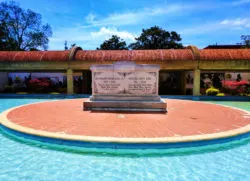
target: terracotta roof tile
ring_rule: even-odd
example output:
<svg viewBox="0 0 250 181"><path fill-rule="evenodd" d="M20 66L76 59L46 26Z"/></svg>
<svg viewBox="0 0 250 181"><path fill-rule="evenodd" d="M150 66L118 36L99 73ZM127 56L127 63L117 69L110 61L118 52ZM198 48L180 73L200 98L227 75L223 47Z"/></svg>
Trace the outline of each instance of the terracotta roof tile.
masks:
<svg viewBox="0 0 250 181"><path fill-rule="evenodd" d="M191 50L187 49L183 49L181 50L130 50L93 50L91 51L87 50L78 51L75 56L75 60L80 61L102 62L109 61L118 61L122 60L133 61L143 61L146 63L153 62L157 62L169 60L194 60L194 58Z"/></svg>
<svg viewBox="0 0 250 181"><path fill-rule="evenodd" d="M0 54L0 61L22 61L26 62L35 61L68 61L69 51L31 51L27 52L19 51L1 51Z"/></svg>
<svg viewBox="0 0 250 181"><path fill-rule="evenodd" d="M250 49L202 49L204 50L199 50L200 54L200 59L203 60L250 60Z"/></svg>
<svg viewBox="0 0 250 181"><path fill-rule="evenodd" d="M191 49L184 49L174 50L170 50L80 50L76 51L73 61L101 62L112 61L118 61L123 60L140 62L151 63L157 63L166 61L171 60L196 60L194 55ZM14 61L12 62L22 61L26 62L35 61L69 61L70 50L66 51L32 51L28 52L16 51L0 51L0 63L5 61L9 62ZM204 49L196 51L200 55L195 57L200 58L202 60L250 60L250 49Z"/></svg>

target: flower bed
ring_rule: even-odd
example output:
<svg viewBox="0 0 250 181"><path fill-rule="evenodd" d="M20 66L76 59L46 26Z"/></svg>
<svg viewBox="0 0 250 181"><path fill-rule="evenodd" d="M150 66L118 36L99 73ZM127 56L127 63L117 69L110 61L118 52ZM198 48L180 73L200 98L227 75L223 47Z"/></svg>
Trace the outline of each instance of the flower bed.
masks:
<svg viewBox="0 0 250 181"><path fill-rule="evenodd" d="M250 93L250 84L249 82L245 80L239 81L234 81L224 80L226 81L222 81L222 87L221 91L227 94L236 95L246 95Z"/></svg>
<svg viewBox="0 0 250 181"><path fill-rule="evenodd" d="M28 88L30 92L45 93L47 93L51 91L48 89L52 88L52 83L50 79L48 78L35 78L37 79L32 79L28 81Z"/></svg>

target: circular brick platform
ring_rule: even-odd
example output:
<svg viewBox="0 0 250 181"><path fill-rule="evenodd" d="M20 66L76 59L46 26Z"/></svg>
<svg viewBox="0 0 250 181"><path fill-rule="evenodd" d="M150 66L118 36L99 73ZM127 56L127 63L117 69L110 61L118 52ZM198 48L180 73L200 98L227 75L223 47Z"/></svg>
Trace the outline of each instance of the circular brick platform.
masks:
<svg viewBox="0 0 250 181"><path fill-rule="evenodd" d="M85 99L73 99L71 100L65 100L45 102L26 105L9 110L1 114L1 123L5 126L18 131L41 136L74 140L106 141L129 142L170 142L203 140L231 136L249 132L250 122L250 116L249 112L213 104L192 101L180 100L175 100L171 99L166 101L168 105L168 114L150 113L107 112L99 112L83 111L82 104Z"/></svg>

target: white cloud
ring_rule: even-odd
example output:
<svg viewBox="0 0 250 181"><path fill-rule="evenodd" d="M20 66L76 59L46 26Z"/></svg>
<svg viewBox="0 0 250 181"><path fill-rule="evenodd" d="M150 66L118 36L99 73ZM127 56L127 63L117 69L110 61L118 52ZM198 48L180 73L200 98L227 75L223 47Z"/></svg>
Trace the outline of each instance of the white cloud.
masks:
<svg viewBox="0 0 250 181"><path fill-rule="evenodd" d="M168 14L180 13L183 10L191 8L189 5L180 5L174 4L176 5L164 5L160 7L140 9L136 11L132 11L123 13L115 13L111 14L106 17L98 19L97 18L93 13L88 14L85 18L88 24L87 26L82 26L85 28L100 26L105 26L110 25L114 26L123 25L130 25L145 22L150 17L155 17Z"/></svg>
<svg viewBox="0 0 250 181"><path fill-rule="evenodd" d="M50 40L51 49L57 49L57 47L63 47L64 41L66 40L70 43L68 44L75 43L83 48L88 47L95 48L99 46L104 40L109 38L113 35L117 35L123 39L128 43L133 42L136 35L130 32L124 30L117 29L116 27L120 28L125 25L132 25L140 27L146 24L157 24L157 20L166 19L170 17L178 16L182 16L184 22L186 17L189 17L182 13L190 13L200 11L211 10L211 9L231 7L233 6L245 4L250 2L250 0L236 0L232 2L212 3L204 2L188 4L181 3L179 4L162 4L151 7L144 8L135 10L130 10L126 12L119 12L110 14L106 16L100 16L100 14L96 14L95 12L91 12L86 16L84 20L74 27L65 28L61 28L53 31L53 36ZM203 34L215 32L221 30L237 30L246 29L250 28L250 18L238 18L234 19L226 19L218 20L194 26L186 24L184 25L188 28L178 30L181 34L190 35L199 34Z"/></svg>
<svg viewBox="0 0 250 181"><path fill-rule="evenodd" d="M145 22L149 22L152 17L155 23L155 21L158 17L163 17L165 16L167 18L179 15L183 16L183 13L192 13L192 12L208 10L225 7L245 4L250 2L250 0L238 0L238 1L223 3L211 3L207 2L193 3L184 3L172 4L162 3L160 6L159 4L153 7L148 7L135 10L133 10L125 12L113 13L103 17L103 16L98 15L91 12L85 17L85 25L82 26L82 28L88 28L108 26L116 26L133 25L144 24Z"/></svg>
<svg viewBox="0 0 250 181"><path fill-rule="evenodd" d="M180 30L180 34L186 34L184 35L191 34L203 34L220 30L226 31L224 30L240 30L250 28L250 19L248 18L237 18L235 19L225 19L221 21L219 21L211 22L195 26L196 27L192 27Z"/></svg>
<svg viewBox="0 0 250 181"><path fill-rule="evenodd" d="M130 41L130 42L135 41L135 35L133 35L133 34L126 31L119 31L115 28L109 28L103 27L97 32L92 32L90 33L93 38L103 38L107 39L111 37L112 35L116 35L122 38L122 39Z"/></svg>
<svg viewBox="0 0 250 181"><path fill-rule="evenodd" d="M227 25L229 22L227 19L222 21L221 20L220 24L225 25Z"/></svg>
<svg viewBox="0 0 250 181"><path fill-rule="evenodd" d="M95 18L96 18L95 14L91 13L89 13L85 18L86 22L91 24L95 23Z"/></svg>
<svg viewBox="0 0 250 181"><path fill-rule="evenodd" d="M234 19L230 19L232 20L226 19L220 22L221 25L234 27L238 29L241 29L250 27L250 18L238 18Z"/></svg>
<svg viewBox="0 0 250 181"><path fill-rule="evenodd" d="M234 6L231 2L229 3L216 3L204 2L201 2L197 3L186 3L170 4L162 3L161 5L157 5L153 7L147 7L135 10L133 10L125 12L113 13L103 17L93 13L93 12L89 13L85 18L85 23L87 23L81 27L83 28L87 28L107 26L114 26L133 25L142 24L146 22L150 21L151 18L154 18L154 22L160 17L165 17L167 18L177 16L183 16L183 13L190 13L198 11L203 11L231 6ZM234 2L235 6L236 4L238 5L243 4L250 2L250 0L240 0Z"/></svg>
<svg viewBox="0 0 250 181"><path fill-rule="evenodd" d="M125 40L128 44L135 41L135 35L129 32L125 31L120 31L116 28L114 27L112 28L102 27L97 31L93 31L87 30L78 26L77 26L73 28L62 28L54 31L53 38L50 38L49 48L52 50L62 50L64 47L64 42L67 40L69 46L75 42L77 46L81 46L84 49L94 49L100 45L105 39L109 39L112 35L116 35L120 37Z"/></svg>
<svg viewBox="0 0 250 181"><path fill-rule="evenodd" d="M241 5L245 4L250 3L250 0L236 0L238 1L233 1L232 4L234 6Z"/></svg>

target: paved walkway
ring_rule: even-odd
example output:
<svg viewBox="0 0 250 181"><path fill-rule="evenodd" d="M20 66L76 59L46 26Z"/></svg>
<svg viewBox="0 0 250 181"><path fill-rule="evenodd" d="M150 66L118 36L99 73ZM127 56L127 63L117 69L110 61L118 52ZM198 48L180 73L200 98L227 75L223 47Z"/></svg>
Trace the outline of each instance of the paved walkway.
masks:
<svg viewBox="0 0 250 181"><path fill-rule="evenodd" d="M206 103L182 100L166 100L168 105L168 114L150 113L135 113L113 112L114 113L83 111L82 106L84 99L74 99L72 100L64 100L40 103L33 104L20 107L9 112L7 115L8 120L18 125L37 130L55 133L73 135L107 137L128 138L154 138L199 135L222 132L239 128L248 125L250 122L249 115L245 112L227 107Z"/></svg>

